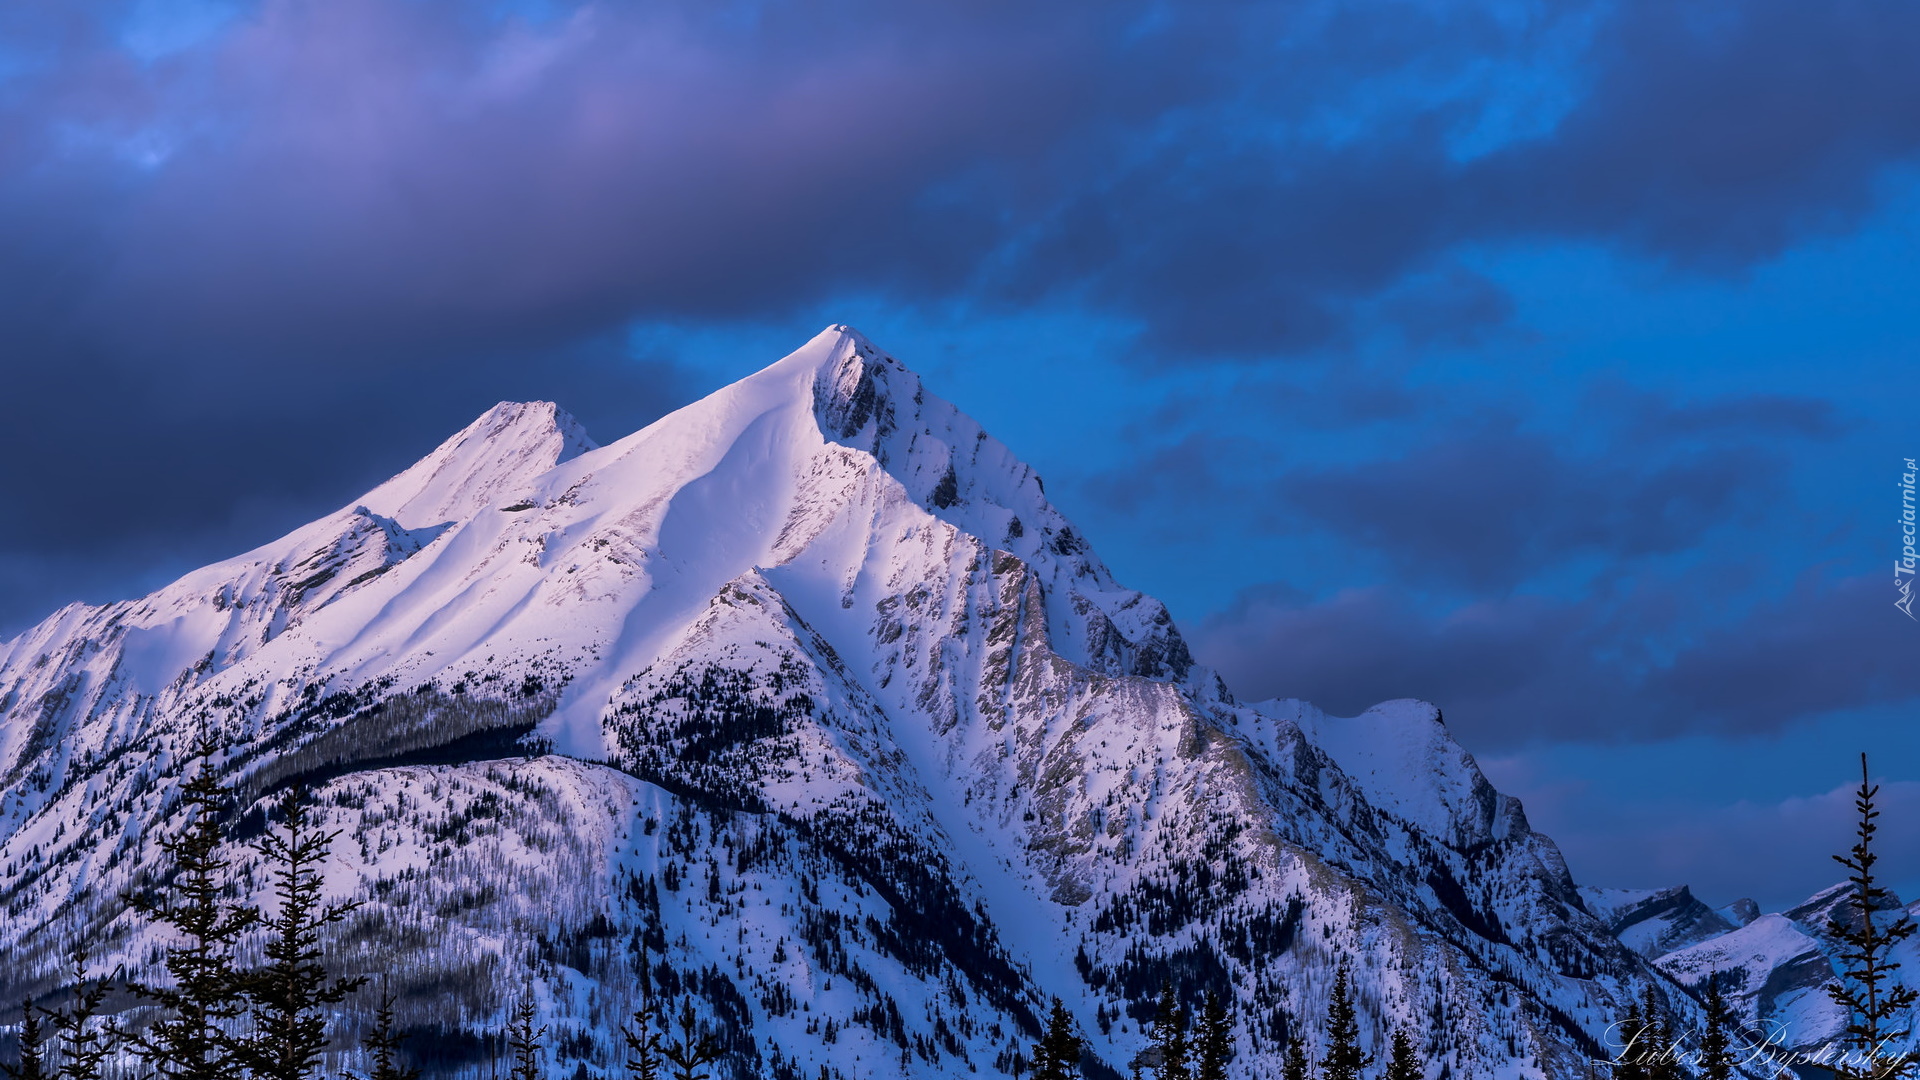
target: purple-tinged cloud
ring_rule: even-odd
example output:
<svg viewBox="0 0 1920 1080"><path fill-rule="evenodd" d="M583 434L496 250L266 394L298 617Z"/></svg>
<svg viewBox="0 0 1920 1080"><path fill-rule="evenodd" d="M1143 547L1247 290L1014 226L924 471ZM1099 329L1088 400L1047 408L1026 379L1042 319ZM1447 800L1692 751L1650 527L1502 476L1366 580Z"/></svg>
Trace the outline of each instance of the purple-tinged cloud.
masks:
<svg viewBox="0 0 1920 1080"><path fill-rule="evenodd" d="M1895 3L1721 5L1706 19L1666 4L1541 4L1522 16L1484 5L1378 5L1322 11L1207 2L1168 12L1126 3L1026 7L937 3L881 13L862 3L756 7L735 13L696 4L561 6L540 22L443 0L410 5L282 0L256 5L185 48L128 52L116 28L42 4L10 19L14 39L58 58L17 78L0 111L1 211L44 249L78 251L61 299L101 321L115 350L166 337L208 346L521 340L546 344L630 318L764 316L845 289L917 299L971 293L1018 303L1077 288L1146 320L1155 348L1179 355L1306 350L1351 334L1353 319L1386 317L1417 341L1461 342L1512 315L1500 291L1449 261L1453 246L1536 236L1623 239L1680 260L1716 267L1768 256L1809 231L1844 226L1873 202L1876 178L1920 147L1911 107L1920 85L1903 61L1920 39L1920 18ZM1461 157L1461 133L1521 107L1529 79L1476 81L1476 72L1547 70L1576 41L1558 118Z"/></svg>
<svg viewBox="0 0 1920 1080"><path fill-rule="evenodd" d="M396 461L385 446L425 445L502 396L553 397L627 427L683 395L669 368L627 365L604 348L634 318L787 320L834 296L1022 309L1061 295L1143 325L1143 352L1163 358L1309 356L1383 321L1410 344L1468 345L1515 314L1499 287L1463 268L1462 247L1595 238L1719 272L1860 219L1889 169L1914 158L1920 16L1896 2L1722 4L1706 33L1674 5L1312 5L944 2L881 9L863 0L764 6L559 4L535 12L442 1L272 0L175 27L117 9L28 1L0 9L0 436L0 484L36 521L0 539L0 558L138 547L244 516L242 504L282 495L312 509ZM1498 586L1554 542L1633 552L1681 547L1747 490L1711 453L1624 472L1625 492L1599 517L1555 499L1512 509L1548 483L1537 471L1488 459L1501 446L1461 443L1435 460L1456 501L1433 506L1438 573ZM1352 535L1379 536L1388 493L1327 473L1296 478L1299 507Z"/></svg>

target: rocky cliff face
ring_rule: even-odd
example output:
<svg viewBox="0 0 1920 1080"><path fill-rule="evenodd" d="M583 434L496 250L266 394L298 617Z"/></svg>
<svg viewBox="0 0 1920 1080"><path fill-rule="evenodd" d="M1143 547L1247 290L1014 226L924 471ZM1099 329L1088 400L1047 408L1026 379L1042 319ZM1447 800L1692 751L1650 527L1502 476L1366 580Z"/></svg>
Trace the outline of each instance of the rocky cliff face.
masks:
<svg viewBox="0 0 1920 1080"><path fill-rule="evenodd" d="M1 998L50 987L57 957L76 939L136 968L153 962L154 932L124 911L119 892L151 869L196 737L212 732L229 748L218 764L252 801L293 781L312 784L329 825L342 829L329 887L370 898L340 941L344 966L389 973L437 1073L460 1072L517 994L539 1000L561 1073L612 1062L617 1022L642 991L690 996L726 1039L732 1076L957 1076L1010 1070L1048 997L1063 997L1090 1036L1096 1074L1125 1070L1162 982L1236 1003L1241 1074L1276 1077L1285 1033L1322 1012L1336 964L1352 964L1375 1047L1395 1024L1412 1030L1438 1076L1579 1075L1625 989L1652 981L1686 1010L1685 997L1618 939L1514 800L1495 791L1428 704L1395 701L1345 720L1293 701L1243 704L1192 658L1161 603L1120 585L1011 452L855 332L835 326L780 362L613 444L597 448L554 406L504 404L350 508L136 601L65 609L0 649Z"/></svg>

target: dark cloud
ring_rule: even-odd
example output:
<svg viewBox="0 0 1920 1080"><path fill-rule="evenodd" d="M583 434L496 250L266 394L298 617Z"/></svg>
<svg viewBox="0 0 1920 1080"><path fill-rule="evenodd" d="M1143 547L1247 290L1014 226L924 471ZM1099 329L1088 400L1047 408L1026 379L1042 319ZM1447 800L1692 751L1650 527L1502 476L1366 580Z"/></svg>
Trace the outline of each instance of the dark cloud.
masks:
<svg viewBox="0 0 1920 1080"><path fill-rule="evenodd" d="M1190 636L1197 658L1218 668L1236 694L1244 698L1303 697L1336 714L1354 714L1381 700L1410 696L1436 702L1465 744L1486 752L1549 741L1626 741L1701 732L1752 735L1779 731L1788 724L1840 710L1920 700L1920 675L1886 578L1875 576L1834 580L1810 579L1788 595L1764 604L1729 624L1667 647L1675 615L1698 600L1651 590L1622 599L1518 597L1472 603L1435 616L1413 594L1387 586L1351 591L1317 602L1272 586L1247 590L1231 608L1193 626Z"/></svg>
<svg viewBox="0 0 1920 1080"><path fill-rule="evenodd" d="M1710 634L1675 658L1649 681L1648 689L1678 713L1703 715L1745 728L1765 730L1829 710L1920 698L1920 666L1914 663L1909 621L1892 607L1894 596L1889 574L1827 582L1813 577L1802 581L1791 596L1755 610L1736 627Z"/></svg>
<svg viewBox="0 0 1920 1080"><path fill-rule="evenodd" d="M1560 237L1617 239L1691 266L1733 269L1870 210L1879 175L1920 146L1919 13L1896 2L1792 2L1305 5L941 2L880 10L865 0L780 5L494 6L279 0L245 7L200 35L127 21L153 5L7 4L0 20L0 380L0 489L36 523L0 542L17 575L69 551L130 552L194 535L234 542L284 519L246 506L325 509L501 397L542 396L607 408L617 431L684 396L670 369L622 361L608 345L632 319L788 319L837 294L1024 305L1062 294L1142 322L1146 350L1168 358L1308 352L1387 324L1413 344L1468 345L1514 316L1498 286L1459 263L1461 245ZM1596 512L1573 504L1549 469L1504 456L1538 449L1511 432L1435 445L1422 461L1432 567L1461 581L1500 584L1559 544L1648 552L1685 544L1745 491L1740 465L1709 453L1617 474L1546 458L1622 487ZM1329 473L1296 477L1287 493L1304 511L1382 548L1406 505L1376 476ZM1779 401L1772 417L1681 413L1648 421L1669 426L1832 424ZM1498 116L1543 112L1545 121L1474 141ZM1377 393L1348 412L1402 409L1405 399Z"/></svg>
<svg viewBox="0 0 1920 1080"><path fill-rule="evenodd" d="M1727 270L1777 253L1810 231L1846 228L1876 205L1877 183L1889 162L1909 161L1920 147L1920 73L1910 61L1920 40L1920 9L1906 3L1857 0L1809 6L1792 0L1634 0L1604 21L1589 59L1594 80L1584 101L1546 138L1515 145L1476 164L1470 172L1482 200L1479 212L1546 229L1628 241L1685 263Z"/></svg>
<svg viewBox="0 0 1920 1080"><path fill-rule="evenodd" d="M996 4L922 5L911 21L868 20L857 4L722 10L705 4L559 7L539 21L449 2L394 5L348 0L244 5L222 29L182 48L136 55L122 47L122 9L20 4L0 16L0 294L0 486L23 527L0 538L0 633L72 594L37 583L76 556L122 571L59 574L93 599L152 583L146 570L224 556L354 496L502 398L555 398L605 438L625 434L694 389L669 363L625 357L621 329L632 318L783 314L846 282L884 279L898 289L938 292L968 274L993 223L972 188L991 183L996 160L1032 155L1115 81L1085 78L1091 55L1114 42L1099 19L1024 18L1020 34L999 34L1011 11ZM1131 92L1166 92L1150 71Z"/></svg>
<svg viewBox="0 0 1920 1080"><path fill-rule="evenodd" d="M160 338L197 345L552 340L634 317L760 317L850 287L926 298L978 286L1012 301L1079 286L1148 321L1153 340L1180 353L1274 353L1340 341L1376 298L1415 341L1460 342L1512 315L1498 288L1448 262L1452 245L1538 233L1627 239L1692 262L1742 262L1865 209L1881 167L1920 146L1910 64L1920 18L1896 3L1582 6L1372 4L1320 10L1204 2L1169 13L1134 4L928 4L878 17L866 4L563 6L541 21L488 15L452 0L399 6L350 1L253 6L206 43L154 59L126 54L110 27L47 5L11 17L14 36L60 58L15 80L0 146L12 168L2 211L26 238L16 251L68 251L62 299L115 349ZM1558 122L1463 158L1462 132L1529 104L1527 85L1560 80L1575 103ZM1593 21L1585 49L1565 46Z"/></svg>
<svg viewBox="0 0 1920 1080"><path fill-rule="evenodd" d="M496 17L451 0L401 6L349 0L259 4L207 45L152 62L117 51L99 26L79 58L27 84L35 109L8 118L42 183L17 185L10 215L56 247L110 219L109 248L83 260L70 291L95 314L111 314L117 348L162 336L196 344L394 345L404 341L544 341L638 317L730 317L784 310L850 282L924 294L956 287L994 240L1009 191L994 182L1002 162L1031 161L1091 116L1124 123L1143 95L1161 104L1197 70L1166 52L1158 68L1127 67L1126 5L1067 7L1057 17L993 4L921 4L909 18L869 20L862 4L775 5L741 11L694 4L564 6L542 22ZM54 200L76 186L96 192L90 200Z"/></svg>
<svg viewBox="0 0 1920 1080"><path fill-rule="evenodd" d="M1597 407L1622 415L1636 438L1670 439L1692 437L1755 436L1765 438L1787 436L1830 441L1842 434L1841 415L1832 400L1801 395L1751 394L1696 401L1676 401L1614 381L1597 386L1591 398Z"/></svg>
<svg viewBox="0 0 1920 1080"><path fill-rule="evenodd" d="M10 372L9 393L0 398L0 481L14 526L0 537L0 634L16 631L62 602L120 598L161 584L168 576L246 549L350 500L398 471L501 399L557 399L603 440L625 434L689 398L689 380L669 363L631 361L609 340L536 350L363 354L335 364L326 357L261 357L258 371L232 386L219 363L209 370L171 365L126 368L81 352L56 352L47 363Z"/></svg>
<svg viewBox="0 0 1920 1080"><path fill-rule="evenodd" d="M1110 185L1079 197L1058 217L1022 267L1029 293L1042 293L1052 284L1091 281L1103 301L1146 318L1149 351L1168 360L1219 355L1253 357L1310 350L1351 339L1350 315L1360 299L1382 292L1437 253L1446 240L1448 190L1439 130L1428 127L1403 138L1327 150L1217 143L1211 130L1192 131ZM1433 308L1421 322L1454 328L1462 322L1461 314Z"/></svg>
<svg viewBox="0 0 1920 1080"><path fill-rule="evenodd" d="M1128 434L1146 449L1084 481L1093 506L1135 518L1128 525L1177 531L1188 516L1230 510L1240 525L1264 532L1331 536L1346 550L1368 552L1409 588L1498 595L1560 568L1603 563L1614 577L1643 561L1695 551L1713 535L1751 526L1778 504L1780 478L1790 473L1785 447L1793 440L1832 440L1841 433L1834 404L1826 399L1784 395L1730 395L1682 400L1608 380L1587 394L1578 433L1543 434L1480 401L1428 400L1362 372L1340 372L1316 383L1239 380L1225 397L1259 423L1256 431L1236 427L1217 393L1173 394ZM1381 421L1403 421L1381 433L1391 451L1330 464L1307 463L1324 454L1322 431L1352 432ZM1274 440L1275 429L1316 433L1310 440ZM1181 513L1139 515L1147 507Z"/></svg>
<svg viewBox="0 0 1920 1080"><path fill-rule="evenodd" d="M1384 313L1418 346L1469 343L1511 318L1511 306L1495 285L1449 266L1450 252L1464 245L1561 238L1615 245L1711 273L1736 273L1808 236L1851 229L1878 205L1887 169L1920 153L1920 75L1908 60L1920 44L1920 8L1884 0L1812 6L1787 0L1674 4L1650 0L1597 10L1577 4L1534 4L1526 17L1501 21L1477 5L1350 7L1326 24L1295 27L1293 44L1317 47L1290 54L1286 72L1183 117L1109 179L1077 192L1028 249L1028 287L1087 282L1109 303L1147 319L1149 353L1165 361L1218 356L1254 359L1342 345ZM1555 122L1475 146L1462 132L1488 126L1492 117L1529 106L1527 87L1544 80L1575 101ZM1598 26L1583 49L1549 72L1519 70L1484 93L1467 97L1420 87L1480 70L1550 65L1554 42L1587 25ZM1326 135L1314 121L1327 102L1345 102L1366 126L1365 139Z"/></svg>
<svg viewBox="0 0 1920 1080"><path fill-rule="evenodd" d="M1272 586L1247 590L1230 609L1200 622L1190 634L1197 657L1219 669L1236 695L1249 701L1279 696L1306 699L1337 715L1354 715L1380 701L1406 696L1437 702L1457 728L1464 719L1471 746L1488 747L1509 744L1535 724L1571 732L1591 732L1626 702L1616 694L1589 695L1605 683L1593 676L1585 652L1592 614L1559 602L1520 598L1470 605L1444 618L1432 618L1404 591L1388 587L1346 591L1317 604ZM1564 700L1554 687L1566 686Z"/></svg>
<svg viewBox="0 0 1920 1080"><path fill-rule="evenodd" d="M1599 552L1615 562L1688 548L1707 531L1745 514L1770 477L1768 454L1725 446L1668 458L1584 458L1571 455L1553 440L1517 429L1509 421L1494 421L1479 431L1443 438L1398 458L1289 474L1277 482L1285 507L1383 554L1409 582L1454 583L1477 589L1508 588L1547 566Z"/></svg>
<svg viewBox="0 0 1920 1080"><path fill-rule="evenodd" d="M1770 733L1818 715L1920 700L1920 676L1887 578L1811 572L1789 587L1772 575L1782 552L1779 526L1799 513L1781 479L1792 475L1790 450L1839 438L1838 410L1826 399L1765 393L1678 398L1608 380L1580 397L1581 428L1549 438L1507 415L1426 413L1424 426L1376 432L1402 449L1333 465L1305 465L1286 452L1259 456L1233 428L1174 402L1162 409L1172 437L1097 480L1094 501L1150 526L1166 520L1170 537L1201 519L1237 536L1286 535L1280 551L1334 556L1341 579L1371 584L1317 599L1275 585L1247 590L1229 607L1191 627L1196 656L1218 667L1242 697L1300 696L1342 714L1397 696L1438 702L1471 746L1496 749L1540 740L1643 739L1683 732ZM1290 411L1254 412L1281 428L1296 423ZM1304 415L1325 410L1310 396L1292 403ZM1323 435L1290 443L1311 454Z"/></svg>

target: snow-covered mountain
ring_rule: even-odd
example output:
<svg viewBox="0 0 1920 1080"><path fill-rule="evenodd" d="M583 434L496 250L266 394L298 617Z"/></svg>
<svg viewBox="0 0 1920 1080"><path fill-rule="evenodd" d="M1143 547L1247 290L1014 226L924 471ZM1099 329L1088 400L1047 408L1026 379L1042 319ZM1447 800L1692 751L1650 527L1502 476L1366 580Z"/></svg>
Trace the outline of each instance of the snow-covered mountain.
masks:
<svg viewBox="0 0 1920 1080"><path fill-rule="evenodd" d="M1616 937L1643 956L1655 958L1731 931L1736 925L1728 916L1696 899L1686 885L1657 890L1614 889L1588 886L1581 889L1587 910L1602 920Z"/></svg>
<svg viewBox="0 0 1920 1080"><path fill-rule="evenodd" d="M1008 1071L1055 994L1080 1017L1103 1076L1127 1067L1160 984L1222 991L1238 1008L1240 1075L1271 1077L1288 1026L1320 1016L1338 963L1353 965L1371 1044L1399 1024L1413 1031L1436 1077L1579 1076L1624 993L1651 982L1685 1011L1689 1002L1584 901L1555 848L1481 773L1429 705L1404 700L1338 719L1296 700L1243 704L1192 658L1163 605L1118 583L1014 454L852 330L833 326L784 360L612 444L597 447L552 404L503 404L352 506L136 601L65 608L0 650L0 1001L52 987L57 958L75 941L91 942L103 963L151 964L154 936L117 899L152 866L196 737L212 731L230 748L220 763L251 801L296 780L314 785L330 826L343 830L329 884L369 899L340 941L346 966L389 973L436 1073L458 1072L518 994L538 998L562 1074L611 1062L614 1027L643 989L692 997L728 1040L734 1076L957 1076Z"/></svg>
<svg viewBox="0 0 1920 1080"><path fill-rule="evenodd" d="M1737 927L1728 921L1724 928L1708 933L1708 920L1693 921L1694 932L1664 938L1665 948L1642 949L1665 973L1690 990L1703 992L1709 978L1718 980L1730 1003L1758 1043L1781 1053L1811 1053L1843 1036L1848 1018L1826 990L1847 965L1842 956L1847 947L1831 933L1832 923L1859 926L1849 883L1841 882L1782 912L1761 914L1750 900L1731 906L1749 917ZM1894 947L1892 957L1901 967L1892 974L1911 986L1920 980L1920 941L1910 938ZM1903 909L1892 901L1876 920L1920 915L1920 902ZM1687 894L1684 887L1651 895Z"/></svg>

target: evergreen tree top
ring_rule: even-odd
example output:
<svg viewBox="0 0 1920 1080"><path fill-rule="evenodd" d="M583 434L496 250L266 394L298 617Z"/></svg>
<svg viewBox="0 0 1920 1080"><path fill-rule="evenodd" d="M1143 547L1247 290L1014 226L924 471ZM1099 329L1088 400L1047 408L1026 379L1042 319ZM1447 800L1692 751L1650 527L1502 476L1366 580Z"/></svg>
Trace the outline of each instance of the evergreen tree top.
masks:
<svg viewBox="0 0 1920 1080"><path fill-rule="evenodd" d="M1382 1080L1424 1080L1424 1066L1411 1036L1404 1028L1395 1027L1391 1036L1389 1058Z"/></svg>
<svg viewBox="0 0 1920 1080"><path fill-rule="evenodd" d="M1338 967L1328 1007L1326 1049L1322 1056L1321 1073L1323 1080L1359 1080L1361 1073L1373 1063L1374 1058L1361 1047L1359 1027L1351 991L1349 964L1343 960Z"/></svg>
<svg viewBox="0 0 1920 1080"><path fill-rule="evenodd" d="M1890 1052L1887 1047L1903 1043L1910 1032L1911 1013L1920 993L1902 983L1896 973L1901 964L1893 956L1893 948L1917 931L1912 917L1902 914L1889 919L1881 911L1893 903L1892 894L1880 884L1874 871L1879 857L1874 845L1880 812L1876 804L1879 787L1871 782L1867 754L1861 753L1861 780L1855 794L1856 840L1848 853L1833 858L1849 871L1851 919L1830 919L1829 931L1840 944L1841 981L1827 986L1831 998L1846 1011L1849 1020L1844 1039L1851 1053L1836 1069L1841 1075L1864 1080L1899 1080L1920 1071L1920 1051Z"/></svg>
<svg viewBox="0 0 1920 1080"><path fill-rule="evenodd" d="M1033 1051L1033 1080L1066 1080L1078 1074L1084 1044L1076 1033L1073 1017L1060 998L1055 997L1052 1002L1044 1035Z"/></svg>

